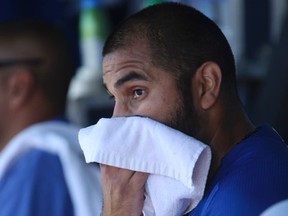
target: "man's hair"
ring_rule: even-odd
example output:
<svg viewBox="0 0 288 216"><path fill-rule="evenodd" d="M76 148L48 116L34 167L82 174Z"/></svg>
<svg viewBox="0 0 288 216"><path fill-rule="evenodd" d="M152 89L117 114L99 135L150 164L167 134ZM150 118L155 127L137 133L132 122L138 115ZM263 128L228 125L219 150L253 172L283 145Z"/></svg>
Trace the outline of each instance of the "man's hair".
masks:
<svg viewBox="0 0 288 216"><path fill-rule="evenodd" d="M33 59L31 62L27 61L27 65L31 66L31 70L37 81L39 87L50 102L52 106L60 115L65 111L67 93L70 81L74 74L76 68L74 58L71 47L64 32L60 27L54 23L49 23L45 21L19 20L0 23L0 40L8 41L11 43L17 42L22 44L31 43L39 48L40 53L32 53L35 51L29 49L29 45L17 48L19 54L15 53L18 57L20 52L28 55L23 55L22 59L30 60L33 55ZM21 58L19 57L15 59Z"/></svg>
<svg viewBox="0 0 288 216"><path fill-rule="evenodd" d="M224 35L219 28L214 22L197 10L192 7L177 3L162 3L145 8L137 13L127 18L111 33L106 42L103 49L103 56L112 52L118 49L124 49L134 45L140 42L147 42L150 54L150 59L146 59L155 66L163 69L173 74L177 79L179 85L190 85L191 81L191 77L195 74L197 68L207 61L212 61L218 64L222 71L222 83L221 88L223 92L237 94L236 87L235 61L230 47Z"/></svg>

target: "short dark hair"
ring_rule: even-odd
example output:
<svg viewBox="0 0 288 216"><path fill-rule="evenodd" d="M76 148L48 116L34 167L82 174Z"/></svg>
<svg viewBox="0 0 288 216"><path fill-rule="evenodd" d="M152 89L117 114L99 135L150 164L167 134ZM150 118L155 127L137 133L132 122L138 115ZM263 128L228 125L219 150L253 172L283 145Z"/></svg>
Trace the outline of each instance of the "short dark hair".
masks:
<svg viewBox="0 0 288 216"><path fill-rule="evenodd" d="M183 84L184 79L187 85L199 66L208 61L212 61L218 64L222 71L223 76L221 88L223 92L237 94L236 87L236 79L235 62L233 54L227 39L217 25L211 20L193 7L178 3L171 3L162 3L148 7L127 18L111 33L106 42L103 49L103 56L112 52L118 49L124 49L136 43L141 40L148 43L151 58L150 60L153 65L161 68L171 73Z"/></svg>
<svg viewBox="0 0 288 216"><path fill-rule="evenodd" d="M76 70L75 60L72 49L67 36L58 24L40 20L14 20L10 21L7 21L0 23L0 40L11 41L19 41L23 43L29 41L36 45L41 51L40 57L38 52L33 58L38 58L40 62L37 67L31 67L38 82L39 87L50 102L55 111L63 114L65 111L66 102L67 98L67 94L70 82ZM24 50L19 47L19 52L25 52L29 53L29 48L27 45ZM31 57L31 52L29 56Z"/></svg>

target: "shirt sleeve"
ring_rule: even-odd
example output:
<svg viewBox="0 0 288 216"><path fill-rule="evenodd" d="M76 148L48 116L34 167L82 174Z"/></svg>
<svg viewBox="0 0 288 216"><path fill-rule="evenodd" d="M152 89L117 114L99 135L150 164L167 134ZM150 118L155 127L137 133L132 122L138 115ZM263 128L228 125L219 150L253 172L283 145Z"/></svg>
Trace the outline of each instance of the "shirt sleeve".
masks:
<svg viewBox="0 0 288 216"><path fill-rule="evenodd" d="M74 216L73 208L71 199L65 180L60 160L58 156L37 149L33 149L23 155L10 167L5 175L0 182L0 215L3 216L60 216Z"/></svg>

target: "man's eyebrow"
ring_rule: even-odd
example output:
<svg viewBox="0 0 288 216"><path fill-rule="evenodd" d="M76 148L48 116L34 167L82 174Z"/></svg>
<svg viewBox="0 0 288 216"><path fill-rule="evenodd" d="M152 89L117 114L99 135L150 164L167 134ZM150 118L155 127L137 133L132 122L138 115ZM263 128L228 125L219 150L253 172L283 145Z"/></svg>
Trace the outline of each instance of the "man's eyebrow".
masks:
<svg viewBox="0 0 288 216"><path fill-rule="evenodd" d="M124 76L118 80L117 81L114 85L114 86L116 89L121 87L124 83L132 80L142 80L146 81L148 80L146 76L143 75L138 73L133 72L131 73L130 73Z"/></svg>

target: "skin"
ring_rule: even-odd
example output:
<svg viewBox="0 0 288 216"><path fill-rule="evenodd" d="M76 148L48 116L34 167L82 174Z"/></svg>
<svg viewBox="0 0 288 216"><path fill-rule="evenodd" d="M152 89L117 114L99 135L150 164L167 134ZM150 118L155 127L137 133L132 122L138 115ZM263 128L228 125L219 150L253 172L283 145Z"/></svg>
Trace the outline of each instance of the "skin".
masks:
<svg viewBox="0 0 288 216"><path fill-rule="evenodd" d="M29 66L21 65L12 65L5 67L0 67L0 146L0 152L12 138L23 129L32 124L46 120L56 115L40 89L38 88L37 83L33 75ZM0 60L11 59L29 59L45 57L45 51L38 47L38 45L28 40L16 40L11 41L0 37Z"/></svg>
<svg viewBox="0 0 288 216"><path fill-rule="evenodd" d="M149 49L145 45L145 43L137 43L123 49L120 49L106 55L103 59L103 76L104 84L109 92L115 99L115 104L113 116L126 116L137 115L146 116L185 132L210 145L212 152L212 161L209 173L209 180L219 166L224 155L240 141L244 137L253 131L254 127L246 116L240 104L236 99L234 107L225 107L224 98L220 90L222 74L218 65L213 62L206 62L198 68L195 74L191 80L191 91L185 93L193 99L193 105L188 106L181 98L187 98L187 95L183 96L177 86L176 80L171 74L161 69L156 67L150 63ZM141 215L144 201L144 186L149 174L142 173L101 165L102 184L104 197L104 216L137 215ZM179 119L191 122L197 122L197 124L187 124L182 128ZM187 110L189 106L191 110Z"/></svg>

